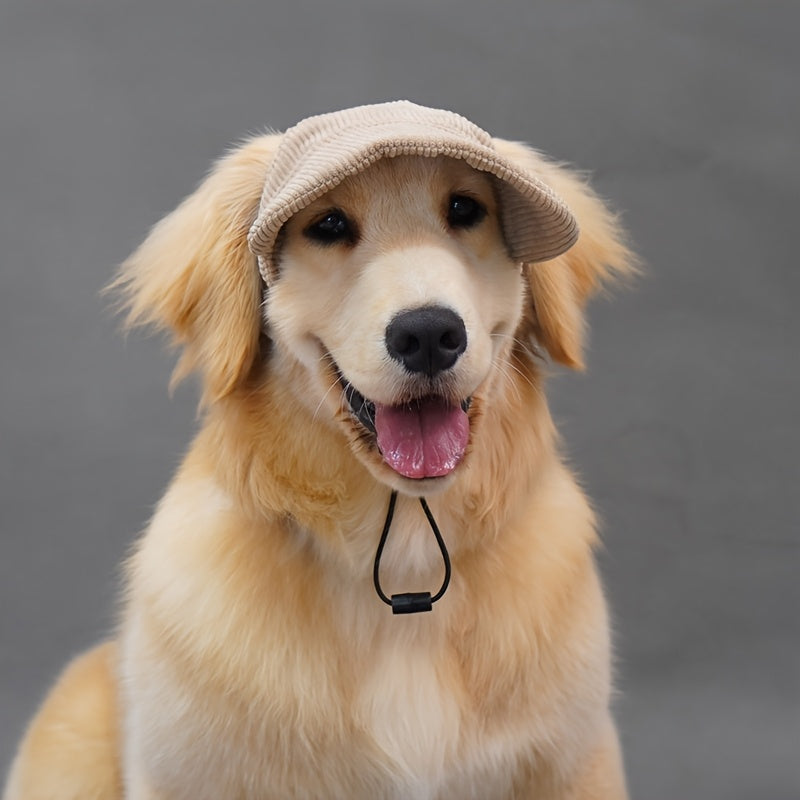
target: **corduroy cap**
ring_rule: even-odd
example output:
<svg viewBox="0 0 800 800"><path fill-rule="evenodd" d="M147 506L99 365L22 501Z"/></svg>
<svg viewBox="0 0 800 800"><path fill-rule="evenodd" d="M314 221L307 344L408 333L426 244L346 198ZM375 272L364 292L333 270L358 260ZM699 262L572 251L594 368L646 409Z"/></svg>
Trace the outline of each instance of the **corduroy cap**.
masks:
<svg viewBox="0 0 800 800"><path fill-rule="evenodd" d="M276 276L274 253L276 239L283 224L296 213L349 177L366 169L380 159L404 155L445 156L463 160L474 168L494 175L498 180L503 232L512 258L520 262L539 262L554 258L569 249L578 237L578 224L565 203L539 178L499 155L489 134L465 118L453 112L428 108L406 101L396 101L381 104L367 105L307 118L285 132L267 174L258 215L249 232L248 240L252 252L258 256L260 272L269 285Z"/></svg>

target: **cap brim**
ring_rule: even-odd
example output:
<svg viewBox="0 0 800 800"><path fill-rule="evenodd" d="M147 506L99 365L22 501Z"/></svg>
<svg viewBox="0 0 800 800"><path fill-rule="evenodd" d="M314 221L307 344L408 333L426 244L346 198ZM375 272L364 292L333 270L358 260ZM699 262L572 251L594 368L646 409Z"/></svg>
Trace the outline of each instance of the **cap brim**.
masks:
<svg viewBox="0 0 800 800"><path fill-rule="evenodd" d="M251 249L258 257L265 280L274 276L273 252L278 232L288 219L349 177L364 171L381 159L412 155L426 157L443 156L462 160L474 168L498 178L503 231L511 258L521 262L547 261L566 251L578 237L578 225L568 207L545 183L498 154L486 133L486 144L450 128L403 119L384 123L360 124L321 132L300 152L283 154L296 164L279 185L266 186L260 212L250 231L249 240ZM281 158L280 150L275 162Z"/></svg>

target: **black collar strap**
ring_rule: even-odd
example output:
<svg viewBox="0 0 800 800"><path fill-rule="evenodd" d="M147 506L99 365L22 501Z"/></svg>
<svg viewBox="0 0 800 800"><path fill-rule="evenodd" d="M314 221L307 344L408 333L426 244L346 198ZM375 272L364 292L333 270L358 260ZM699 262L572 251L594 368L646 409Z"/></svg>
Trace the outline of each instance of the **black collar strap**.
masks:
<svg viewBox="0 0 800 800"><path fill-rule="evenodd" d="M432 604L439 600L445 592L449 584L451 573L451 567L449 555L441 534L424 497L420 497L420 503L438 543L442 556L445 568L445 574L443 582L438 592L433 596L428 592L417 592L397 594L387 597L381 588L379 573L381 556L386 542L393 518L397 496L397 491L392 491L383 530L376 553L373 574L375 590L382 601L392 607L393 614L409 614L432 610Z"/></svg>

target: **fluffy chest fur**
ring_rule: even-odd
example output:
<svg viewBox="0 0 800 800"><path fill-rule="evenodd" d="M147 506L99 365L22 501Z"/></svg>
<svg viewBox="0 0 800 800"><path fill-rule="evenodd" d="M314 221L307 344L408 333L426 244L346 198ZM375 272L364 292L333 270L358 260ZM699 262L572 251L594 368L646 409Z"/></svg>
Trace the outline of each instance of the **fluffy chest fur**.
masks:
<svg viewBox="0 0 800 800"><path fill-rule="evenodd" d="M607 684L607 642L602 599L586 548L591 538L591 517L565 474L555 474L546 495L556 500L538 504L507 530L505 540L486 551L454 553L457 582L433 615L395 618L377 601L369 581L335 581L309 538L297 537L296 523L276 522L269 530L242 519L230 495L211 480L197 479L188 468L165 498L131 566L131 602L124 629L123 673L130 700L127 719L130 769L144 761L153 768L153 778L182 798L279 796L384 797L504 797L518 774L536 758L561 764L568 773L576 754L586 749L602 720ZM524 556L523 536L528 525L570 531L572 553L540 546L536 557ZM408 512L399 513L398 549L414 544L425 554L424 531ZM566 607L554 604L552 586L563 587L566 572L573 574ZM422 558L425 578L435 571L435 560ZM397 571L388 563L389 581L410 576ZM505 610L512 603L518 613L510 618ZM443 513L446 528L455 523Z"/></svg>

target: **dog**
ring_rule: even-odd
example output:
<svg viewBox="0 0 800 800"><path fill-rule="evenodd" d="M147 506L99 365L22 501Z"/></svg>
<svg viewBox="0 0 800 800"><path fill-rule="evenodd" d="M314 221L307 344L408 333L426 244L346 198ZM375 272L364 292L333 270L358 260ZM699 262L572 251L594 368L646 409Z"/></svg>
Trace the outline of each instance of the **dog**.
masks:
<svg viewBox="0 0 800 800"><path fill-rule="evenodd" d="M204 424L129 561L118 635L71 662L31 722L12 766L4 800L122 798L137 800L252 798L512 798L618 800L626 796L623 766L609 703L611 681L608 615L593 555L598 540L593 511L562 459L543 391L547 359L575 369L583 366L585 302L604 284L633 270L634 260L615 216L577 174L521 144L494 138L449 113L397 102L359 109L411 127L397 138L323 170L312 190L303 176L317 156L288 153L290 133L256 136L222 159L194 193L159 224L123 266L116 284L131 323L167 329L182 352L174 378L200 373ZM324 114L302 133L325 158L335 148L318 131L332 123ZM350 143L360 122L350 113L335 135ZM279 162L292 174L275 178Z"/></svg>

